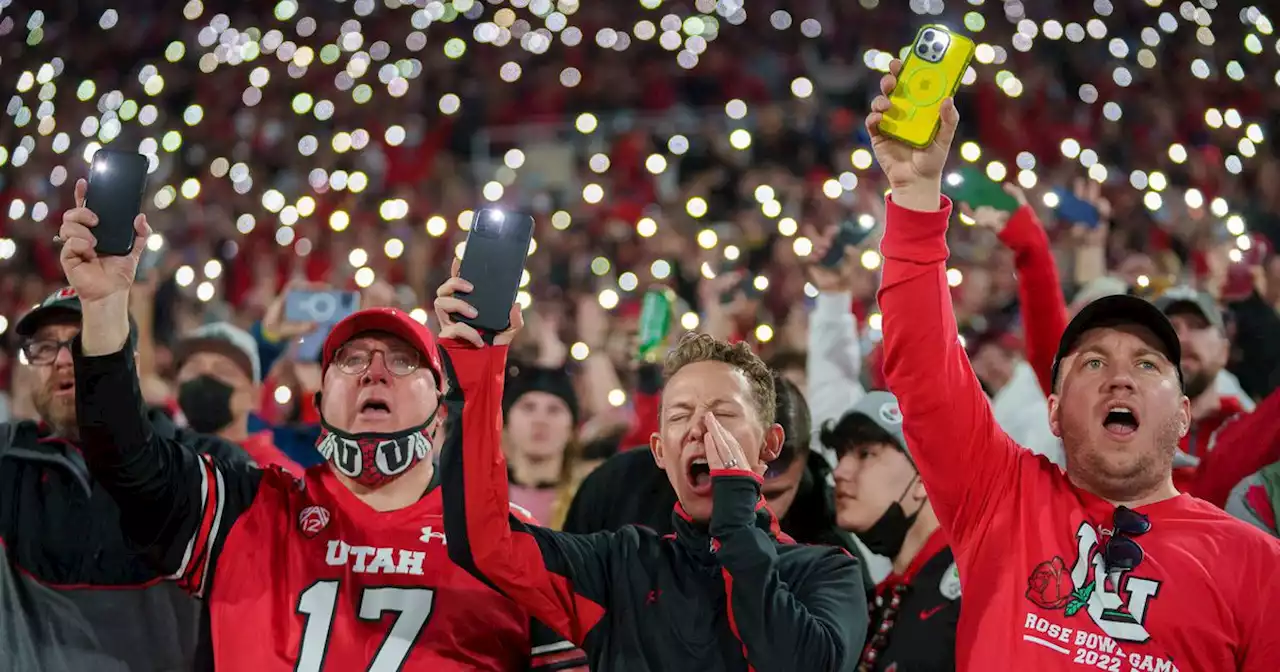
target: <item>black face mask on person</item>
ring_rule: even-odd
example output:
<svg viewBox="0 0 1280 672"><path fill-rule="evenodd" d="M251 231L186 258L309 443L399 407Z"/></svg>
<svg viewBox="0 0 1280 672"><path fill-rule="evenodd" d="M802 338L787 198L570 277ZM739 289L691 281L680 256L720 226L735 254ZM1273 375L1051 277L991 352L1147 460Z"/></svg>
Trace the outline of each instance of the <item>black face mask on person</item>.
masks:
<svg viewBox="0 0 1280 672"><path fill-rule="evenodd" d="M200 433L213 434L229 426L234 418L231 407L231 399L235 391L233 387L212 376L205 374L184 382L178 388L178 404L191 429Z"/></svg>
<svg viewBox="0 0 1280 672"><path fill-rule="evenodd" d="M899 498L890 504L876 522L863 532L857 533L858 538L875 554L890 558L896 557L901 550L907 534L917 518L923 505L910 515L906 514L900 502L914 486L919 476L917 472Z"/></svg>

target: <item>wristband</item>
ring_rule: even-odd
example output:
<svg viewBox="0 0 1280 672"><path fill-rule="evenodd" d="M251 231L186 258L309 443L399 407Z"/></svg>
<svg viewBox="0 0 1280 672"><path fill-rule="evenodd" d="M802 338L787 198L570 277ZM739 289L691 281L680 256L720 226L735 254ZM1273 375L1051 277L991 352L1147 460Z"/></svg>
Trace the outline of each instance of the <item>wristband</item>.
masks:
<svg viewBox="0 0 1280 672"><path fill-rule="evenodd" d="M282 340L279 335L271 331L264 325L260 329L261 335L266 342L271 345L278 345Z"/></svg>

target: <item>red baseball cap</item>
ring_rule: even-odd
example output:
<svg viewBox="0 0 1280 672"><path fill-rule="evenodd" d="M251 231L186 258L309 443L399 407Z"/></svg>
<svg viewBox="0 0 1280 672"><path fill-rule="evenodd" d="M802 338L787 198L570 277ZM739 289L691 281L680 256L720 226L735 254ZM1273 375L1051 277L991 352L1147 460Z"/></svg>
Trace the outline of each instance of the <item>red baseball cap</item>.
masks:
<svg viewBox="0 0 1280 672"><path fill-rule="evenodd" d="M351 314L336 324L325 339L322 350L322 371L326 371L340 347L357 336L369 332L384 332L400 338L410 344L425 358L427 365L434 374L438 383L443 380L443 370L435 336L427 326L419 322L403 311L393 308L380 307L361 310Z"/></svg>

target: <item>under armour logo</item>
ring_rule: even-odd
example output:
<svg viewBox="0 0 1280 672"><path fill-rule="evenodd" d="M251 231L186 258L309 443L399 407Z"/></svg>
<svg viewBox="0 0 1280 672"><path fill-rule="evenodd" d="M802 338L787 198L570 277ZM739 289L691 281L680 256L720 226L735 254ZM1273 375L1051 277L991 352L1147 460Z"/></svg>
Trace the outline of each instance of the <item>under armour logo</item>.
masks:
<svg viewBox="0 0 1280 672"><path fill-rule="evenodd" d="M443 544L447 545L447 539L445 533L434 531L433 526L427 526L422 528L422 534L419 540L425 543L429 543L433 540L438 540Z"/></svg>

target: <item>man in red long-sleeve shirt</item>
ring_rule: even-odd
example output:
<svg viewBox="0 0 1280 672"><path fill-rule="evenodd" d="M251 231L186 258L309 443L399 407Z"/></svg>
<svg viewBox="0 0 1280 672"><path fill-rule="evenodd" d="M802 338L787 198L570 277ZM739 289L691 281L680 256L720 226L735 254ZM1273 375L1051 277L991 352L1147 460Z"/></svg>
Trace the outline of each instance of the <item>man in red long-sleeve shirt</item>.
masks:
<svg viewBox="0 0 1280 672"><path fill-rule="evenodd" d="M895 61L867 120L876 156L892 187L882 248L884 260L881 295L887 383L900 402L906 437L941 525L952 543L965 597L957 638L957 669L1118 670L1234 670L1260 672L1280 669L1280 632L1270 611L1280 598L1280 583L1273 580L1280 544L1204 501L1177 492L1172 481L1172 458L1178 442L1190 425L1190 403L1183 393L1178 336L1168 321L1152 304L1130 296L1109 297L1090 304L1066 326L1053 367L1050 418L1053 431L1064 439L1066 472L1019 448L999 429L960 344L946 277L946 230L951 204L940 196L940 179L959 117L951 100L941 104L942 126L931 146L915 150L878 132L901 66Z"/></svg>

